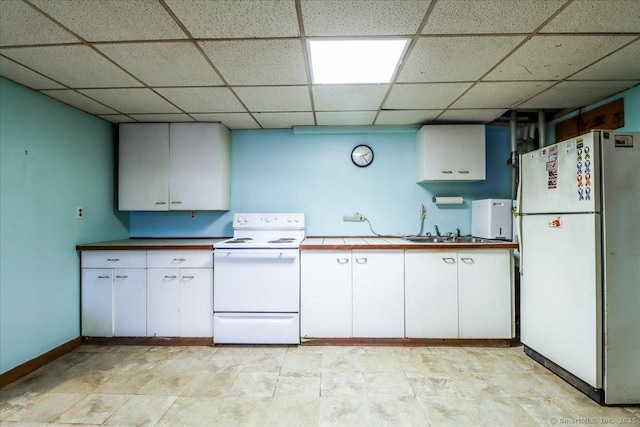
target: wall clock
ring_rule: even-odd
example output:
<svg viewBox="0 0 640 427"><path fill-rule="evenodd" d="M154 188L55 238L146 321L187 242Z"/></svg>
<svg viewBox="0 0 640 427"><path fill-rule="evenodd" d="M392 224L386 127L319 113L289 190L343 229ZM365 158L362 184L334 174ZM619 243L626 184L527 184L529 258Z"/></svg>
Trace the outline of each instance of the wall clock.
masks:
<svg viewBox="0 0 640 427"><path fill-rule="evenodd" d="M352 150L351 155L351 159L354 164L359 167L365 167L369 166L372 162L374 158L374 154L372 149L366 145L362 144L357 146Z"/></svg>

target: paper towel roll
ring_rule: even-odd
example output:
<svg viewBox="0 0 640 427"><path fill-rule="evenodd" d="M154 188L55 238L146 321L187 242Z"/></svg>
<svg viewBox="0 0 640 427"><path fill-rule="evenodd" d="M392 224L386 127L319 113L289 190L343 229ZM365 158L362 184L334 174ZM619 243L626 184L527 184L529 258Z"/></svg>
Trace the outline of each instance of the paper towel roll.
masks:
<svg viewBox="0 0 640 427"><path fill-rule="evenodd" d="M433 200L434 204L438 205L451 204L461 204L464 202L463 197L455 196L457 197L433 197Z"/></svg>

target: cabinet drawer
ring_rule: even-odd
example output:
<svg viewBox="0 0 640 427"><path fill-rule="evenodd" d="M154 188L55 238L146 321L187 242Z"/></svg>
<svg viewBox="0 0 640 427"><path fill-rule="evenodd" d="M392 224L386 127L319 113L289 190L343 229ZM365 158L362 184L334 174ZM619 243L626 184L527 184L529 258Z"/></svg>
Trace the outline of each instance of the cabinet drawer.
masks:
<svg viewBox="0 0 640 427"><path fill-rule="evenodd" d="M192 268L213 268L213 251L196 251L192 250L176 251L171 250L169 251L161 250L159 251L151 251L147 252L147 266L151 268L166 268L177 267L181 268L185 267Z"/></svg>
<svg viewBox="0 0 640 427"><path fill-rule="evenodd" d="M146 251L83 251L81 255L81 264L82 268L146 268Z"/></svg>

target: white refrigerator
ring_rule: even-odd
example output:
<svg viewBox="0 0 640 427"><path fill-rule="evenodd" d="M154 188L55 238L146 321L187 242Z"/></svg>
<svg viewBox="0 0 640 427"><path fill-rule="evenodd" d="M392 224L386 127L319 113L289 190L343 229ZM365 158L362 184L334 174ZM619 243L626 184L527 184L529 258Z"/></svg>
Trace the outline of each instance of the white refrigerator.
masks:
<svg viewBox="0 0 640 427"><path fill-rule="evenodd" d="M640 404L640 133L594 131L584 135L521 155L518 206L521 288L521 340L527 354L546 366L596 401L606 404Z"/></svg>

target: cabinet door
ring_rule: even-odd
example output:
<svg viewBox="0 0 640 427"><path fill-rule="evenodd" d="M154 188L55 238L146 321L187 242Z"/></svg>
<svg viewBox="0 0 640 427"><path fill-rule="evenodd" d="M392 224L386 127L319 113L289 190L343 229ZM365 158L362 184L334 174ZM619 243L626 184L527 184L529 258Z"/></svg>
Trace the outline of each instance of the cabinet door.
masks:
<svg viewBox="0 0 640 427"><path fill-rule="evenodd" d="M464 338L512 338L512 304L511 281L512 275L511 268L511 252L506 250L476 250L467 252L459 251L458 256L459 320L459 337Z"/></svg>
<svg viewBox="0 0 640 427"><path fill-rule="evenodd" d="M417 134L417 182L425 181L454 180L456 171L456 158L458 154L456 151L454 126L450 125L435 125L431 126L423 126Z"/></svg>
<svg viewBox="0 0 640 427"><path fill-rule="evenodd" d="M119 129L119 177L118 190L119 210L133 210L160 211L169 209L169 125L165 123L142 124L137 123L133 124L120 124Z"/></svg>
<svg viewBox="0 0 640 427"><path fill-rule="evenodd" d="M170 126L170 210L225 210L229 208L230 183L230 155L229 132L225 127L218 123L175 123Z"/></svg>
<svg viewBox="0 0 640 427"><path fill-rule="evenodd" d="M213 269L184 268L179 270L180 295L179 300L180 336L187 337L213 337Z"/></svg>
<svg viewBox="0 0 640 427"><path fill-rule="evenodd" d="M456 251L405 251L405 309L406 337L411 338L458 338L458 303Z"/></svg>
<svg viewBox="0 0 640 427"><path fill-rule="evenodd" d="M176 337L180 335L179 302L179 269L175 268L153 268L147 270L147 336L155 336Z"/></svg>
<svg viewBox="0 0 640 427"><path fill-rule="evenodd" d="M320 251L316 252L304 251L301 254L301 305L300 309L302 337L352 337L352 296L351 273L351 251Z"/></svg>
<svg viewBox="0 0 640 427"><path fill-rule="evenodd" d="M81 316L82 336L97 337L109 337L113 336L112 318L112 277L113 271L110 269L82 269L81 274L81 288L82 292L81 301Z"/></svg>
<svg viewBox="0 0 640 427"><path fill-rule="evenodd" d="M146 269L115 269L113 275L113 320L114 336L146 336Z"/></svg>
<svg viewBox="0 0 640 427"><path fill-rule="evenodd" d="M353 263L352 276L353 284L353 337L404 337L404 270L403 263L404 255L402 251L352 251Z"/></svg>
<svg viewBox="0 0 640 427"><path fill-rule="evenodd" d="M486 150L485 143L485 125L455 125L455 153L452 153L456 163L455 170L455 180L482 180L486 179L486 169L485 154Z"/></svg>

